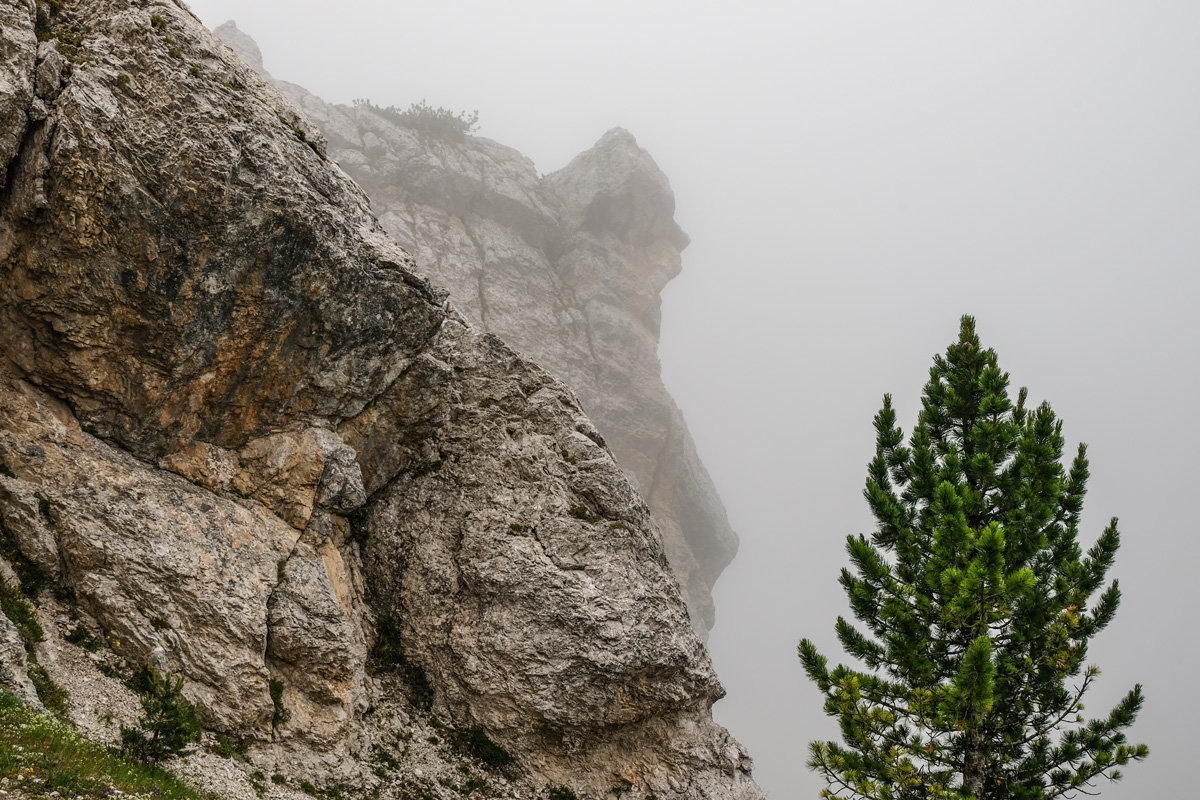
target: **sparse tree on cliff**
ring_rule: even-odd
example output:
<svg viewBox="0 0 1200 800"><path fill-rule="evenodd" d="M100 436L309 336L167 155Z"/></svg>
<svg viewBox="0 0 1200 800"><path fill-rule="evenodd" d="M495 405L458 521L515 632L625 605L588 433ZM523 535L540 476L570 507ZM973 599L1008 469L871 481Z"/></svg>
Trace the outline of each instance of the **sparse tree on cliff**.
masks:
<svg viewBox="0 0 1200 800"><path fill-rule="evenodd" d="M1076 541L1088 470L1084 445L1067 468L1063 463L1062 426L1047 403L1028 411L1024 388L1013 404L994 350L981 348L972 317L962 317L959 341L934 359L915 431L906 447L888 395L875 419L877 446L864 493L878 525L872 536L848 536L849 568L839 578L861 627L839 617L835 629L841 645L866 668L830 667L807 638L798 647L804 669L825 696L825 711L839 719L843 742L812 742L809 766L826 778L825 798L911 799L1042 800L1091 792L1096 778L1119 779L1119 767L1149 755L1145 745L1127 745L1125 733L1144 701L1138 684L1106 716L1085 721L1082 700L1098 671L1085 663L1088 641L1114 618L1120 596L1116 581L1104 586L1120 542L1115 518L1085 555Z"/></svg>

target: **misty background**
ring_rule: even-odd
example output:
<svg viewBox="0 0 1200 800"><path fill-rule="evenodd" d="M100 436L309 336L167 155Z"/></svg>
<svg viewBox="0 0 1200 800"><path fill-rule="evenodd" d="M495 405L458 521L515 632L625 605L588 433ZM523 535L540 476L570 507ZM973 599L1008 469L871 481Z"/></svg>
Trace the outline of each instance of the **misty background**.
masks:
<svg viewBox="0 0 1200 800"><path fill-rule="evenodd" d="M616 124L630 130L670 177L678 199L677 219L692 238L681 275L665 291L661 353L666 381L682 409L742 542L740 555L717 584L717 621L710 648L729 693L714 713L754 755L758 780L774 799L815 797L822 783L803 767L809 739L837 736L795 655L796 641L808 635L836 660L833 620L847 608L837 580L846 535L872 530L861 490L874 445L871 421L884 392L893 392L903 426L910 430L932 356L953 342L961 313L975 314L981 337L1034 403L1047 399L1064 420L1069 447L1088 442L1092 473L1083 529L1086 547L1111 516L1120 516L1123 545L1114 569L1125 596L1115 620L1092 644L1090 659L1104 670L1085 713L1100 717L1134 682L1143 682L1148 702L1129 738L1151 745L1151 757L1102 794L1114 800L1176 795L1192 782L1197 690L1200 530L1195 506L1200 448L1200 276L1200 3L1170 2L651 2L357 0L335 6L314 0L196 0L188 4L210 28L232 18L260 43L268 70L337 103L359 98L402 107L417 101L480 113L481 134L520 149L545 173L559 168Z"/></svg>

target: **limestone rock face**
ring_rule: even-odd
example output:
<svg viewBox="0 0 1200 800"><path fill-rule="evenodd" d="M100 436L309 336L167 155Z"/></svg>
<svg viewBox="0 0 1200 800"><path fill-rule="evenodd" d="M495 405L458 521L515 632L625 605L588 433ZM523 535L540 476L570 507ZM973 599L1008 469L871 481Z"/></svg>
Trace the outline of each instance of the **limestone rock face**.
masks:
<svg viewBox="0 0 1200 800"><path fill-rule="evenodd" d="M711 586L736 552L738 542L679 410L662 383L658 358L660 291L680 271L680 253L689 240L674 221L674 197L667 178L628 132L616 128L559 172L540 178L531 162L515 150L480 137L422 134L396 112L363 104L351 107L328 104L296 85L279 81L275 84L304 110L330 141L330 155L363 187L383 225L416 259L433 281L447 287L458 308L478 327L493 332L568 383L650 506L698 632L705 636L713 621ZM248 63L261 67L261 54L252 39L230 22L216 30Z"/></svg>
<svg viewBox="0 0 1200 800"><path fill-rule="evenodd" d="M492 336L478 333L430 286L370 213L365 195L326 155L324 140L289 103L237 60L180 5L104 0L47 6L0 0L0 114L6 114L0 212L0 532L7 555L42 570L104 635L109 657L180 675L208 725L252 740L259 765L287 762L297 773L398 797L415 768L381 784L365 760L367 749L437 725L481 727L510 751L518 764L486 796L529 795L553 783L569 785L582 797L759 798L745 754L711 718L709 707L723 693L670 572L659 530L569 388ZM397 621L410 668L424 671L433 695L431 712L410 703L408 690L369 669L378 616ZM19 670L9 625L0 629L0 670ZM418 789L440 799L459 792L428 781ZM35 42L34 25L60 42ZM426 747L427 764L448 759Z"/></svg>
<svg viewBox="0 0 1200 800"><path fill-rule="evenodd" d="M31 117L45 112L43 106L35 107L35 68L38 51L35 33L35 16L28 7L15 3L2 3L0 7L0 22L5 34L4 47L0 52L0 191L5 187L8 167L17 155Z"/></svg>
<svg viewBox="0 0 1200 800"><path fill-rule="evenodd" d="M39 709L43 707L37 696L36 690L27 674L28 664L25 644L16 625L5 616L0 613L0 686L14 693L25 705Z"/></svg>
<svg viewBox="0 0 1200 800"><path fill-rule="evenodd" d="M289 556L300 534L262 508L248 508L194 486L179 477L152 469L124 452L82 432L68 408L24 382L8 377L0 388L0 458L19 478L4 480L14 496L37 494L44 499L39 524L53 531L57 551L53 567L73 590L82 608L99 620L123 653L145 663L189 675L188 694L199 701L213 723L230 730L265 731L272 712L263 657L268 632L266 606L276 582L276 565ZM10 529L27 527L21 503L3 502L3 518ZM18 535L21 552L33 561L45 548L29 549Z"/></svg>

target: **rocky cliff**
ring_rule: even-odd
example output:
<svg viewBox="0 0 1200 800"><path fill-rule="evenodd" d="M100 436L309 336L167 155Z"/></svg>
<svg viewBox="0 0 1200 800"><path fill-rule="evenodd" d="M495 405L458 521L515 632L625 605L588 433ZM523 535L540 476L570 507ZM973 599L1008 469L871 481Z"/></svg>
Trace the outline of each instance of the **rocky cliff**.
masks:
<svg viewBox="0 0 1200 800"><path fill-rule="evenodd" d="M365 194L328 158L326 140L289 103L230 54L181 4L117 0L41 3L0 0L0 578L32 598L45 640L0 618L0 679L33 704L39 691L24 678L30 661L66 686L75 723L104 739L136 706L113 677L141 664L180 677L208 727L244 739L251 764L193 767L199 779L234 772L222 795L253 797L253 767L383 797L538 796L550 786L568 787L581 797L758 798L745 753L711 719L709 707L722 693L669 570L659 530L569 388L493 336L476 331L372 217ZM494 773L445 742L495 740L515 761ZM106 642L90 657L64 639Z"/></svg>
<svg viewBox="0 0 1200 800"><path fill-rule="evenodd" d="M327 103L293 83L273 81L329 139L329 155L362 186L386 231L412 254L434 283L448 288L457 308L479 329L495 333L569 384L652 510L697 630L704 636L713 623L712 585L736 552L737 540L680 412L662 383L658 355L660 292L680 270L680 252L689 241L673 219L675 199L665 175L628 132L616 128L564 168L543 178L522 154L488 139L464 134L450 117L380 108L364 102L351 107ZM230 21L214 31L267 79L258 45Z"/></svg>

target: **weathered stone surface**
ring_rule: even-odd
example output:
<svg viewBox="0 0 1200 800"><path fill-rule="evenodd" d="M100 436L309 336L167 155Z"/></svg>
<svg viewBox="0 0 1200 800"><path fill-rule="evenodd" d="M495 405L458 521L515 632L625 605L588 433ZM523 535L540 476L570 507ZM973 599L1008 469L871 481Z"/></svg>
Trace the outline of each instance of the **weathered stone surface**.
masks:
<svg viewBox="0 0 1200 800"><path fill-rule="evenodd" d="M35 689L27 674L29 664L27 656L27 643L19 628L4 613L0 613L0 686L14 693L25 704L38 709L43 708ZM0 557L0 590L9 591L16 591L20 585L18 576L7 561Z"/></svg>
<svg viewBox="0 0 1200 800"><path fill-rule="evenodd" d="M43 707L37 696L36 690L27 675L28 663L25 642L17 626L0 612L0 686L12 692L26 705L39 709ZM0 582L7 586L15 586L15 576L5 576L5 565L0 560Z"/></svg>
<svg viewBox="0 0 1200 800"><path fill-rule="evenodd" d="M661 545L642 502L602 446L577 430L591 428L572 395L494 338L484 339L487 349L464 352L463 340L471 334L461 329L438 338L434 355L457 361L458 369L446 390L479 399L475 408L456 408L460 421L438 427L419 446L438 457L402 474L383 491L370 516L373 533L367 547L367 574L402 623L413 651L437 675L443 701L498 732L586 731L634 722L683 707L709 704L723 693L677 599ZM572 465L560 456L568 448L579 454ZM515 706L513 697L527 698L526 705Z"/></svg>
<svg viewBox="0 0 1200 800"><path fill-rule="evenodd" d="M367 212L365 198L311 149L308 135L280 119L296 112L272 92L264 101L249 87L264 86L250 70L220 60L224 50L182 12L154 7L172 20L160 29L148 23L150 11L132 7L113 11L113 19L91 23L100 6L79 10L94 31L85 44L97 61L72 65L72 75L44 126L40 154L52 164L54 193L37 225L24 224L3 256L10 268L4 283L11 299L0 322L12 362L52 387L98 430L115 436L141 456L159 457L196 438L234 449L281 426L290 413L353 414L394 378L405 361L432 334L442 314L425 284L400 267L410 260L384 236ZM35 187L14 185L9 218L28 216ZM54 284L43 280L29 254L64 265ZM266 198L257 191L271 170L278 191ZM73 295L68 309L52 291L55 284ZM326 331L336 331L337 349L325 343ZM187 48L187 60L169 54Z"/></svg>
<svg viewBox="0 0 1200 800"><path fill-rule="evenodd" d="M235 22L230 21L212 30L224 42L231 47L241 60L261 75L269 78L269 73L264 69L262 53L258 45L252 37L238 29Z"/></svg>
<svg viewBox="0 0 1200 800"><path fill-rule="evenodd" d="M0 380L0 453L23 485L36 488L50 508L44 523L52 530L62 563L62 581L73 588L78 601L110 633L123 655L189 676L188 694L200 702L211 722L227 729L265 732L272 714L263 655L267 639L267 601L275 585L277 564L290 554L300 534L260 508L249 509L146 466L121 451L81 432L67 408L22 381L6 377ZM19 515L23 506L0 497L0 511L6 521Z"/></svg>
<svg viewBox="0 0 1200 800"><path fill-rule="evenodd" d="M2 518L5 532L12 537L19 550L49 577L56 578L60 572L60 558L56 540L49 526L53 509L51 502L31 485L26 482L0 475L0 505L4 510Z"/></svg>
<svg viewBox="0 0 1200 800"><path fill-rule="evenodd" d="M279 582L269 600L267 656L271 668L287 678L284 704L290 719L281 725L284 734L293 733L332 744L345 735L354 713L366 709L364 686L366 643L363 631L362 585L334 543L332 518L323 515L309 525L304 537L278 570Z"/></svg>
<svg viewBox="0 0 1200 800"><path fill-rule="evenodd" d="M232 488L243 496L257 499L295 527L304 529L316 504L338 511L348 511L362 505L366 499L360 470L355 459L356 453L344 444L336 433L322 428L308 428L298 433L287 432L269 435L252 441L239 452L239 467L232 480Z"/></svg>
<svg viewBox="0 0 1200 800"><path fill-rule="evenodd" d="M225 492L232 491L234 480L238 473L239 461L237 453L200 441L193 441L173 452L159 461L159 467L181 475L197 485L213 490Z"/></svg>
<svg viewBox="0 0 1200 800"><path fill-rule="evenodd" d="M34 102L35 74L37 48L34 27L34 14L28 6L11 0L0 2L0 95L0 193L8 183L8 171L20 148L30 122L29 117Z"/></svg>
<svg viewBox="0 0 1200 800"><path fill-rule="evenodd" d="M67 59L56 49L55 42L41 42L38 48L37 55L37 63L35 75L35 89L37 97L45 101L52 101L61 89L64 73L67 66Z"/></svg>
<svg viewBox="0 0 1200 800"><path fill-rule="evenodd" d="M323 131L331 143L330 155L364 187L383 225L417 260L433 281L447 286L456 304L475 325L499 335L571 385L624 468L632 477L650 506L698 632L706 634L713 622L711 586L736 552L737 542L715 489L696 451L682 414L662 384L658 354L660 291L680 270L680 252L689 241L674 220L674 197L665 175L628 132L616 128L563 169L542 179L529 160L511 148L480 137L439 137L419 134L394 113L368 105L342 106L326 103L293 83L275 82ZM250 64L261 66L261 54L253 40L230 21L215 31Z"/></svg>
<svg viewBox="0 0 1200 800"><path fill-rule="evenodd" d="M98 0L66 4L54 23L86 33L41 121L21 149L0 209L0 458L14 476L0 513L27 514L27 486L50 504L42 523L57 549L61 579L123 655L181 675L209 724L258 740L258 757L325 779L366 779L362 743L395 740L395 725L415 725L395 685L363 670L375 612L399 619L409 659L430 676L436 713L450 725L481 724L517 756L524 788L569 782L584 797L607 797L626 786L662 797L758 798L745 758L708 712L721 690L669 572L658 529L569 389L491 336L479 335L412 268L412 260L383 233L357 187L333 164L291 106L240 64L180 6ZM286 723L271 703L270 680L281 681Z"/></svg>

